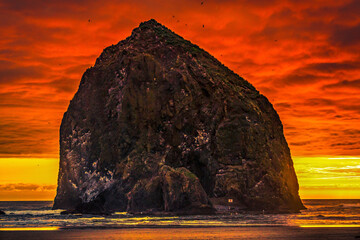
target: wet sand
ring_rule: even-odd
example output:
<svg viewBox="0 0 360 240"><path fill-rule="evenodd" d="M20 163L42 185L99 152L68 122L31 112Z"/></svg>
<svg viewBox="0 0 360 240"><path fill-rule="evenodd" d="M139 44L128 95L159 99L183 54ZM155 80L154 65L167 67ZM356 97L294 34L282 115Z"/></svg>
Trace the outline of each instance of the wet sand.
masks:
<svg viewBox="0 0 360 240"><path fill-rule="evenodd" d="M31 240L40 239L64 240L71 239L119 239L156 239L160 240L171 239L255 239L314 239L318 240L323 239L332 239L336 240L347 239L360 239L360 227L328 227L312 228L290 227L234 227L226 228L222 227L200 228L140 228L106 229L63 229L52 231L0 231L0 240L15 239L26 239Z"/></svg>

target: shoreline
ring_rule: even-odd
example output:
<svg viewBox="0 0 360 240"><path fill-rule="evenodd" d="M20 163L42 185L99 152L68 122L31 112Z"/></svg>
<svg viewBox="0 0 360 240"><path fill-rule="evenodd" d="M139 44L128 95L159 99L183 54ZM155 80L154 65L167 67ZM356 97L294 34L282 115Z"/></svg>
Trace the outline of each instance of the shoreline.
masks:
<svg viewBox="0 0 360 240"><path fill-rule="evenodd" d="M78 230L103 230L140 229L201 229L218 228L222 229L231 228L332 228L355 228L360 230L360 225L354 224L349 224L345 225L335 224L322 225L318 224L311 225L311 224L294 226L288 225L275 225L277 224L269 225L265 225L257 224L253 225L247 224L242 225L182 225L134 225L128 226L124 225L120 226L85 226L63 227L52 226L44 227L20 227L4 228L0 227L0 232L3 231L55 231Z"/></svg>
<svg viewBox="0 0 360 240"><path fill-rule="evenodd" d="M344 239L355 239L360 238L360 227L321 227L307 228L295 226L260 226L220 227L202 227L198 227L158 228L133 228L70 228L46 231L0 231L0 238L3 239L52 239L56 240L65 239L89 239L93 240L102 239L157 239L161 240L170 239L290 239L294 240L301 239L335 239L339 240Z"/></svg>

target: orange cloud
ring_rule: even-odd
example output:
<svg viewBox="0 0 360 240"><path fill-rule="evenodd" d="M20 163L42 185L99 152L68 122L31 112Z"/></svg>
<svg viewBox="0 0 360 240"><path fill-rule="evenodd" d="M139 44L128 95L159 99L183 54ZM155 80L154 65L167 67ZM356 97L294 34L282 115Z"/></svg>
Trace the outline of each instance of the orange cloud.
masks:
<svg viewBox="0 0 360 240"><path fill-rule="evenodd" d="M250 82L273 103L282 120L286 137L294 156L327 155L360 155L359 121L360 117L360 60L358 55L360 48L360 2L356 0L336 1L297 1L289 0L255 1L245 0L165 1L161 0L127 1L75 1L63 0L48 1L2 0L0 4L0 119L0 156L39 156L56 157L58 153L58 134L61 118L78 86L83 72L94 63L102 49L123 39L142 21L154 18L184 37L204 48L230 68Z"/></svg>

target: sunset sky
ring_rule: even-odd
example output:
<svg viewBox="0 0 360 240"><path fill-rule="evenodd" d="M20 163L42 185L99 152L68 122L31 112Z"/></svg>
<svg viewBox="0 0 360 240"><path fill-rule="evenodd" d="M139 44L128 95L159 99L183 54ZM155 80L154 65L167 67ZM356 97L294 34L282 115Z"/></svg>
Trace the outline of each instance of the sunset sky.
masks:
<svg viewBox="0 0 360 240"><path fill-rule="evenodd" d="M304 198L360 198L360 1L356 0L304 0L300 1L292 0L184 0L180 1L166 0L93 1L89 0L54 0L50 1L36 0L0 0L0 200L37 200L52 199L55 195L58 168L59 128L62 116L77 89L83 72L93 64L104 48L127 37L140 22L153 18L210 53L231 69L250 82L269 99L279 114L284 126L284 132L290 147L300 185L300 195Z"/></svg>

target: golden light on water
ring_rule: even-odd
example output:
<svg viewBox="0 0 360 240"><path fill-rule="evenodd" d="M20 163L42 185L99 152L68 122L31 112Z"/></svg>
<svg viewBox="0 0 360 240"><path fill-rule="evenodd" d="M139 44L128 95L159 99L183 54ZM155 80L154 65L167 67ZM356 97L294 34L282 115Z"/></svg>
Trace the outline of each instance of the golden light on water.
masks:
<svg viewBox="0 0 360 240"><path fill-rule="evenodd" d="M346 224L348 225L344 224L345 225L337 224L323 224L321 225L301 225L298 227L305 228L343 228L347 227L352 228L359 228L359 225L353 224Z"/></svg>
<svg viewBox="0 0 360 240"><path fill-rule="evenodd" d="M61 229L58 227L20 227L16 228L0 228L0 231L55 231Z"/></svg>

